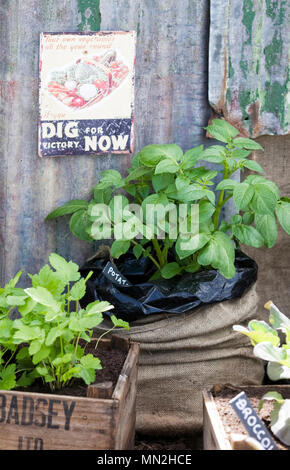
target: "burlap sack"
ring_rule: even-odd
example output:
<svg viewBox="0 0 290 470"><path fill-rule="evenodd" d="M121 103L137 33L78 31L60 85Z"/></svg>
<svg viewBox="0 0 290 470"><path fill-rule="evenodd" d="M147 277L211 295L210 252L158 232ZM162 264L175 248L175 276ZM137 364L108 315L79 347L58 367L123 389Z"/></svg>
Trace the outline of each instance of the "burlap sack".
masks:
<svg viewBox="0 0 290 470"><path fill-rule="evenodd" d="M118 334L129 335L132 340L141 343L138 379L137 406L137 417L136 430L143 434L171 436L201 431L203 418L202 399L201 393L203 389L218 383L230 383L235 385L250 384L261 384L264 373L264 364L253 356L253 349L248 338L232 330L234 324L247 324L250 319L259 318L257 310L258 301L255 284L241 298L217 303L197 309L191 313L168 316L162 315L150 315L131 324L130 332L118 331Z"/></svg>

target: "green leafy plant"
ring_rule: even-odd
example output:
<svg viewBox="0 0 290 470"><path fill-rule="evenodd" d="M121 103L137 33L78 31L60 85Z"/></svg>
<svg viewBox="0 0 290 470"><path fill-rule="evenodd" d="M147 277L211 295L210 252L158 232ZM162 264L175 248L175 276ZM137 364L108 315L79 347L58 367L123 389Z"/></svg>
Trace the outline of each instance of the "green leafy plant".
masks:
<svg viewBox="0 0 290 470"><path fill-rule="evenodd" d="M14 342L13 337L15 330L13 321L10 317L10 315L15 308L24 305L27 296L23 290L23 289L16 287L17 283L22 273L20 270L14 278L9 281L3 288L0 288L0 389L7 390L23 385L25 383L29 384L34 380L26 376L26 367L20 360L16 360L17 346Z"/></svg>
<svg viewBox="0 0 290 470"><path fill-rule="evenodd" d="M247 159L253 150L264 150L258 143L248 138L238 137L238 130L224 120L216 119L206 129L216 139L220 141L221 145L212 145L205 149L201 145L184 152L177 144L161 145L148 145L133 157L132 165L124 179L119 172L113 169L104 171L98 184L94 187L91 201L73 200L56 209L47 216L47 220L70 214L70 229L74 235L83 240L90 242L97 240L114 238L111 248L111 257L118 258L132 249L137 259L141 256L149 257L156 269L155 277L171 278L184 272L195 272L201 269L215 268L226 278L232 278L235 274L235 248L239 248L241 244L256 247L264 246L271 248L277 240L277 220L286 232L290 235L290 198L281 197L276 184L262 176L263 170L257 162ZM222 219L221 214L222 209L231 198L235 202L236 212L229 223ZM232 178L235 172L246 168L254 172L245 178L244 182L239 182ZM203 161L217 164L221 169L214 171L201 165ZM142 209L142 214L132 207L132 203ZM153 223L148 231L148 220L150 216ZM193 211L193 206L198 209L198 213ZM216 184L217 178L223 178ZM156 216L154 209L159 210Z"/></svg>
<svg viewBox="0 0 290 470"><path fill-rule="evenodd" d="M19 274L0 291L1 306L0 335L1 354L0 371L0 389L9 389L28 386L36 379L42 379L53 391L72 384L75 379L80 378L88 385L95 380L96 370L102 368L99 358L92 354L86 354L86 346L92 340L93 331L103 320L103 314L114 307L107 302L96 301L87 305L85 309L80 308L80 302L86 291L86 283L92 273L91 271L85 279L81 277L78 265L70 261L68 262L58 254L52 253L49 257L50 265L45 265L38 274L30 275L32 286L23 290L15 287ZM129 329L128 323L117 319L113 314L112 319L113 327L101 336L117 327ZM9 316L11 309L16 306L20 317L12 320ZM22 371L20 379L16 381L16 375Z"/></svg>
<svg viewBox="0 0 290 470"><path fill-rule="evenodd" d="M249 337L253 346L254 355L268 362L267 367L267 374L271 381L276 381L286 379L290 379L290 319L286 316L270 301L265 306L270 312L269 324L263 321L253 320L249 322L248 328L238 325L234 325L233 329ZM283 399L282 395L274 391L270 391L263 396L260 402L259 410L261 410L266 399L274 402L273 410L271 414L271 431L285 444L290 446L290 399ZM281 338L278 332L282 332L286 341L281 344Z"/></svg>

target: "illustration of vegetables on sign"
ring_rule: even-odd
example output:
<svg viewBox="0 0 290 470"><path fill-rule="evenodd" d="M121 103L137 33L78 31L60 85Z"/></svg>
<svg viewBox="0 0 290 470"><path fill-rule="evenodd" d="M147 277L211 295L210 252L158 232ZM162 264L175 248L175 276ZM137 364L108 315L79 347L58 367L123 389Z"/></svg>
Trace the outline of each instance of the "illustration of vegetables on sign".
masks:
<svg viewBox="0 0 290 470"><path fill-rule="evenodd" d="M132 32L53 33L41 33L40 40L40 89L39 156L54 156L88 154L121 153L128 153L133 151L133 114L134 92L134 69L136 34Z"/></svg>

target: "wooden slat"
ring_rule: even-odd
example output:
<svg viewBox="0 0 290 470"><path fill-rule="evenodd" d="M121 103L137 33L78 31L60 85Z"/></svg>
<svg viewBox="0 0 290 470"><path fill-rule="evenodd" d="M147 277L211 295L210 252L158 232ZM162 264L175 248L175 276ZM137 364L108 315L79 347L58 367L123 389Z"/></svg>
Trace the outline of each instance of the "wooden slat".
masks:
<svg viewBox="0 0 290 470"><path fill-rule="evenodd" d="M107 382L95 383L88 386L87 391L87 397L94 398L108 399L111 398L113 391L113 383L109 381L110 382Z"/></svg>
<svg viewBox="0 0 290 470"><path fill-rule="evenodd" d="M134 445L134 433L136 418L136 411L137 377L137 366L139 354L139 344L133 343L130 349L127 360L123 368L113 395L112 397L119 402L119 407L116 428L116 438L115 449L132 449Z"/></svg>
<svg viewBox="0 0 290 470"><path fill-rule="evenodd" d="M116 403L112 400L97 400L89 398L10 391L0 391L0 450L8 450L27 449L29 444L32 450L36 445L43 450L109 449L114 447L114 425L116 410Z"/></svg>
<svg viewBox="0 0 290 470"><path fill-rule="evenodd" d="M272 1L248 0L211 0L209 59L209 100L215 113L223 116L231 123L239 128L242 134L254 137L267 134L288 134L290 130L288 89L289 79L289 62L288 53L290 40L289 33L289 23L290 3L283 0Z"/></svg>
<svg viewBox="0 0 290 470"><path fill-rule="evenodd" d="M226 435L213 398L210 392L204 389L203 393L203 409L204 417L203 428L204 450L231 450L231 446L229 441Z"/></svg>

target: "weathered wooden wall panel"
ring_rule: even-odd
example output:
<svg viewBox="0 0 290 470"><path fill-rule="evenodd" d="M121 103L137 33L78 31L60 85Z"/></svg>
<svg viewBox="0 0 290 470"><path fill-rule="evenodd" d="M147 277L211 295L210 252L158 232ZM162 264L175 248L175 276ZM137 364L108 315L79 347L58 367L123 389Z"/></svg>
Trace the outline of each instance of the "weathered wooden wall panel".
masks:
<svg viewBox="0 0 290 470"><path fill-rule="evenodd" d="M209 101L215 113L223 115L228 121L238 126L242 133L253 137L276 134L281 135L290 133L289 98L289 49L290 43L289 26L290 4L287 0L210 0L211 7L209 61Z"/></svg>
<svg viewBox="0 0 290 470"><path fill-rule="evenodd" d="M86 197L101 171L110 168L118 169L123 173L130 164L131 156L116 156L45 158L41 159L37 156L38 83L39 33L86 30L126 30L133 29L137 31L135 131L137 151L145 144L177 142L185 149L205 141L203 127L207 123L210 113L207 97L207 47L209 16L209 3L196 0L183 0L175 3L164 0L73 0L1 0L0 13L1 63L1 130L0 153L1 162L0 187L0 282L6 281L20 268L32 273L36 271L46 262L51 251L55 251L80 263L95 249L74 238L68 230L67 221L63 220L44 222L44 218L51 210L70 199Z"/></svg>

